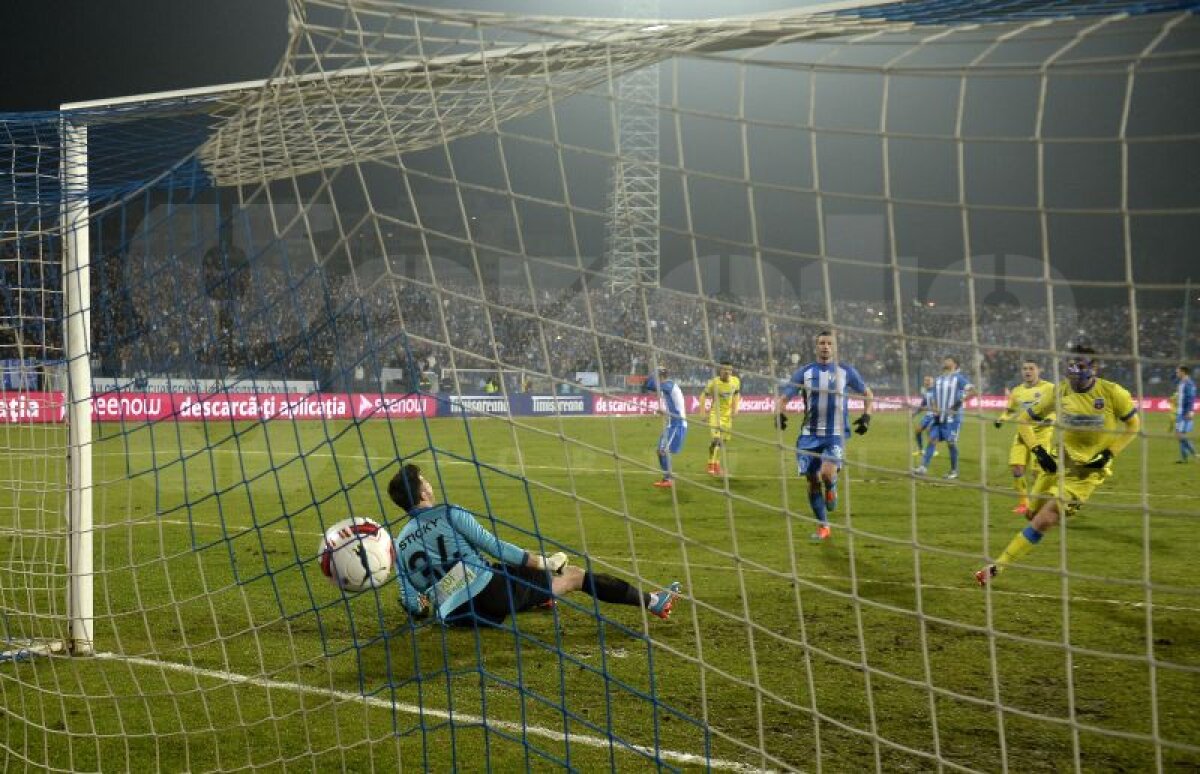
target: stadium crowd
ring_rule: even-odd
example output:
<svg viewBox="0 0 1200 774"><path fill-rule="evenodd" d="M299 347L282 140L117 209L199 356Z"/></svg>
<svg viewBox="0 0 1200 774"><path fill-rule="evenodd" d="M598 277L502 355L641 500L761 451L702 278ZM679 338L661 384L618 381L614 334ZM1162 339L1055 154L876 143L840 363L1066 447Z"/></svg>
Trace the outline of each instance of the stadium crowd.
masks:
<svg viewBox="0 0 1200 774"><path fill-rule="evenodd" d="M165 374L226 375L233 373L312 380L329 389L378 380L382 368L439 376L451 369L504 375L509 391L561 389L581 372L600 373L607 388L621 389L630 374L644 374L653 363L667 366L685 384L702 384L711 374L711 363L727 357L737 364L749 391L765 391L811 353L810 338L831 320L839 332L840 358L855 364L878 391L900 391L934 370L944 355L955 355L984 391L998 392L1015 380L1021 356L1051 349L1047 309L1006 303L970 309L909 302L898 317L893 303L840 299L828 310L824 304L781 297L765 299L707 298L663 288L617 295L605 286L554 290L495 285L482 292L478 284L417 282L383 275L364 288L350 275L336 276L313 267L290 271L260 263L236 268L246 275L235 283L224 277L217 289L196 260L154 262L133 256L94 263L92 328L94 349L103 375ZM21 277L10 249L0 261L0 347L5 357L19 357L17 343L39 345L39 358L61 351L54 321L61 306L61 282L54 271L41 278ZM1200 353L1200 324L1182 308L1138 308L1138 350L1148 395L1164 392L1172 364L1184 353ZM1105 352L1106 370L1116 380L1133 384L1131 318L1128 307L1056 307L1052 316L1058 350L1082 332ZM423 386L450 389L453 383L434 379Z"/></svg>
<svg viewBox="0 0 1200 774"><path fill-rule="evenodd" d="M138 274L129 272L103 280L93 323L98 352L109 355L113 371L191 372L195 367L315 380L324 384L370 378L384 367L439 374L450 368L475 372L500 371L508 377L506 389L550 389L548 382L575 382L577 372L602 373L608 388L621 388L629 374L645 373L653 361L668 367L685 383L703 383L716 359L731 358L746 377L748 391L769 391L772 382L810 355L810 338L831 319L839 332L840 357L856 365L877 389L899 391L935 368L945 354L955 354L984 391L999 391L1015 379L1022 355L1050 349L1047 310L1004 303L971 309L909 303L898 320L894 304L840 299L828 311L823 304L786 298L751 300L705 298L664 288L619 295L606 288L533 289L498 285L481 292L478 284L428 284L383 276L364 289L348 276L338 278L314 269L301 273L255 265L243 295L215 299L202 292L206 281L197 265L181 262ZM1082 331L1108 353L1106 366L1115 379L1132 382L1129 308L1058 308L1054 309L1055 340L1060 351ZM1180 309L1139 308L1137 349L1149 379L1168 374L1179 354L1186 324L1189 351L1200 351L1200 327Z"/></svg>

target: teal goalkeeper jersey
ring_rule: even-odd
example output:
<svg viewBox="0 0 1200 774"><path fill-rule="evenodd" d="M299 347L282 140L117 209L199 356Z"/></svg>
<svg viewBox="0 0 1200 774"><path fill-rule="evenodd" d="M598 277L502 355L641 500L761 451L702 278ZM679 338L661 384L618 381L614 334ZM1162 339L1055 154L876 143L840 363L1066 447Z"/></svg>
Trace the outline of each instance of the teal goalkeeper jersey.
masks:
<svg viewBox="0 0 1200 774"><path fill-rule="evenodd" d="M526 551L487 531L470 511L455 505L442 504L410 512L408 521L394 540L398 574L401 581L401 603L409 612L416 613L420 610L417 594L426 594L440 618L446 616L486 587L494 573L484 554L494 557L507 564L522 565L526 562Z"/></svg>

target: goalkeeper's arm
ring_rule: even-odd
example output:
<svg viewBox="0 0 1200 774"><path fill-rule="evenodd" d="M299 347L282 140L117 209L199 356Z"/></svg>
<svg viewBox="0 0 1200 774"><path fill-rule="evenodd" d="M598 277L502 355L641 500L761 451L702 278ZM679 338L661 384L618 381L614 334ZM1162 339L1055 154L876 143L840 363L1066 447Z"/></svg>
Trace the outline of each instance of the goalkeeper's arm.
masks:
<svg viewBox="0 0 1200 774"><path fill-rule="evenodd" d="M428 616L431 610L431 604L428 596L424 593L418 591L405 576L402 571L398 573L401 585L401 604L413 619L422 619Z"/></svg>

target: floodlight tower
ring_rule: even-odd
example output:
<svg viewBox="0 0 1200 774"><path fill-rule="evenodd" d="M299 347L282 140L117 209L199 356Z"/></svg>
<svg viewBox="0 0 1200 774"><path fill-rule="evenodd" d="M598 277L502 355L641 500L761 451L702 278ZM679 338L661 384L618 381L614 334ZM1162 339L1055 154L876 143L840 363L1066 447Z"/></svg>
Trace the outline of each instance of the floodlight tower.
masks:
<svg viewBox="0 0 1200 774"><path fill-rule="evenodd" d="M640 287L658 287L660 274L659 235L660 212L658 163L659 145L659 67L655 65L635 70L620 77L615 84L617 135L617 160L614 165L608 212L607 236L608 264L611 287L614 292L625 292ZM625 18L658 19L659 0L623 0L621 10Z"/></svg>

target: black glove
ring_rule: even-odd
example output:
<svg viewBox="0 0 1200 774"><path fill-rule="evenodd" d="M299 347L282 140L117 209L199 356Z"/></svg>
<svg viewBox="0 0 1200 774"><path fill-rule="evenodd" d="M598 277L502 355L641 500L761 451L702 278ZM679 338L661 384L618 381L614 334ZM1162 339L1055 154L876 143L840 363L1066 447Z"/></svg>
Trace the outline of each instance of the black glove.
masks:
<svg viewBox="0 0 1200 774"><path fill-rule="evenodd" d="M1088 469L1103 469L1112 460L1113 456L1112 452L1108 449L1104 449L1087 462L1081 466Z"/></svg>
<svg viewBox="0 0 1200 774"><path fill-rule="evenodd" d="M778 412L775 423L777 428L780 430L787 430L788 418L787 414L783 412Z"/></svg>
<svg viewBox="0 0 1200 774"><path fill-rule="evenodd" d="M962 409L963 405L962 401L957 401L951 406L951 411L956 412Z"/></svg>
<svg viewBox="0 0 1200 774"><path fill-rule="evenodd" d="M853 423L854 427L854 432L859 435L863 435L867 433L869 429L871 416L870 414L864 413L857 418Z"/></svg>
<svg viewBox="0 0 1200 774"><path fill-rule="evenodd" d="M998 429L1003 427L1004 421L1000 419L996 419L993 424L994 424L994 427Z"/></svg>
<svg viewBox="0 0 1200 774"><path fill-rule="evenodd" d="M1052 474L1057 472L1057 463L1053 456L1041 445L1033 447L1032 452L1042 470Z"/></svg>

